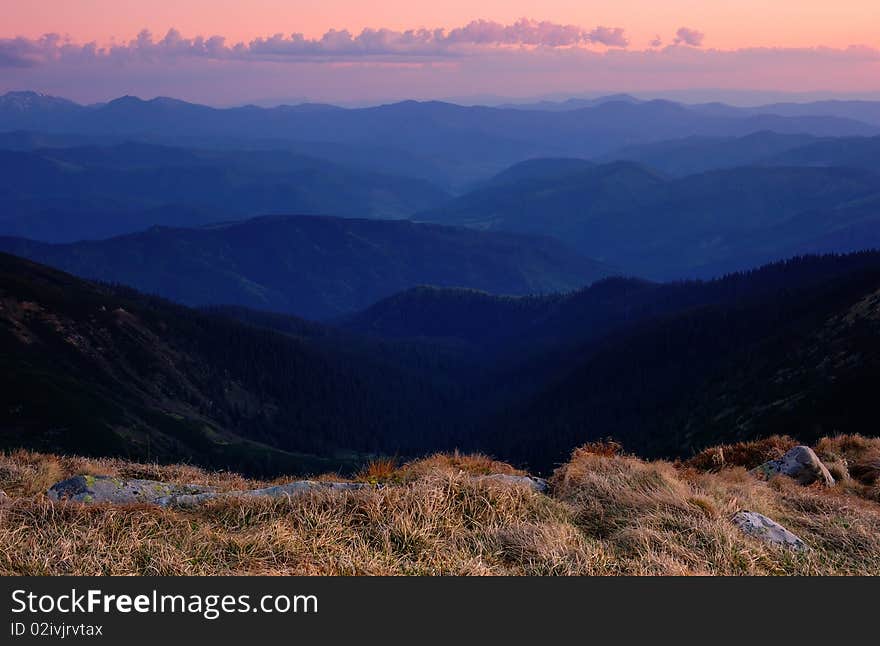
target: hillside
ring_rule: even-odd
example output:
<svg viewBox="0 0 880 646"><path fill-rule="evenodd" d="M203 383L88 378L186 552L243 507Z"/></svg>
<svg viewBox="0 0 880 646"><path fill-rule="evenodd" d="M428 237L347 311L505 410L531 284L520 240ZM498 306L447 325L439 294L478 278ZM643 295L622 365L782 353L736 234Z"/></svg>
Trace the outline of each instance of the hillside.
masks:
<svg viewBox="0 0 880 646"><path fill-rule="evenodd" d="M0 233L57 242L102 238L138 231L154 225L193 226L248 216L286 212L356 217L401 218L446 201L447 193L426 181L347 167L312 157L283 151L200 150L129 142L112 145L97 145L41 149L26 151L0 150Z"/></svg>
<svg viewBox="0 0 880 646"><path fill-rule="evenodd" d="M570 175L576 175L590 169L595 165L591 161L575 158L537 158L523 161L513 165L474 188L495 189L512 186L519 186L523 184L538 183L548 179L556 179Z"/></svg>
<svg viewBox="0 0 880 646"><path fill-rule="evenodd" d="M0 254L0 443L3 447L28 446L61 451L165 461L182 460L255 472L309 471L351 467L364 453L420 450L439 434L442 423L455 417L449 410L440 416L443 399L450 396L436 373L432 357L377 343L358 343L337 332L306 323L281 335L262 325L244 325L225 315L197 312L124 289L92 284L6 254Z"/></svg>
<svg viewBox="0 0 880 646"><path fill-rule="evenodd" d="M831 207L808 209L763 230L742 232L737 236L735 245L741 250L737 257L730 257L698 267L695 271L699 275L719 275L747 266L758 266L782 257L820 253L849 253L869 249L880 249L880 227L877 222L880 211L880 194L872 194L866 197L853 199Z"/></svg>
<svg viewBox="0 0 880 646"><path fill-rule="evenodd" d="M449 340L471 344L474 348L492 346L522 334L549 316L568 297L560 295L513 297L492 295L482 291L422 286L393 295L361 311L343 318L336 323L351 332L390 339L410 339L427 338L440 341Z"/></svg>
<svg viewBox="0 0 880 646"><path fill-rule="evenodd" d="M664 177L646 167L630 162L615 162L597 166L586 162L560 164L554 160L532 160L514 166L472 191L453 199L445 205L418 215L418 219L487 229L521 231L543 230L545 234L562 236L565 226L575 223L584 227L593 219L605 214L637 207L654 188L664 183Z"/></svg>
<svg viewBox="0 0 880 646"><path fill-rule="evenodd" d="M778 161L774 165L794 166L799 165L811 165L806 163L799 164L795 157L786 155L788 151L809 145L817 140L814 136L802 134L781 134L771 131L759 131L740 137L694 137L624 147L602 156L602 161L628 160L640 163L672 176L680 177L712 170L762 164L769 159ZM842 164L825 164L830 165L846 165Z"/></svg>
<svg viewBox="0 0 880 646"><path fill-rule="evenodd" d="M637 162L673 176L681 177L713 170L746 166L771 166L794 167L810 166L856 168L879 171L878 154L880 147L880 137L820 137L804 134L781 134L771 131L760 131L741 137L692 137L625 147L600 157L601 162L624 160Z"/></svg>
<svg viewBox="0 0 880 646"><path fill-rule="evenodd" d="M874 413L866 388L880 376L880 346L876 341L880 316L876 294L880 287L880 269L876 254L844 257L836 275L825 267L825 277L817 281L815 259L803 259L762 269L763 277L746 274L728 283L728 297L708 299L615 329L568 352L570 368L533 397L514 404L488 425L483 444L514 460L527 459L536 468L547 468L562 459L573 444L612 437L648 456L685 456L713 443L755 439L776 433L794 434L811 441L826 433L858 433L871 425ZM771 284L773 272L781 280L777 289L754 289L754 285ZM712 290L711 283L696 290Z"/></svg>
<svg viewBox="0 0 880 646"><path fill-rule="evenodd" d="M777 114L783 116L816 116L831 115L844 118L857 120L866 123L880 125L880 102L865 100L848 100L835 99L807 102L784 102L765 105L747 109L751 112Z"/></svg>
<svg viewBox="0 0 880 646"><path fill-rule="evenodd" d="M802 231L790 225L787 237L777 236L777 229L805 214L845 208L880 195L880 173L862 168L751 166L717 170L671 179L634 162L614 162L592 166L578 173L543 174L530 181L479 188L454 199L442 207L417 215L418 220L464 225L484 230L503 230L548 235L561 239L584 255L623 268L636 275L659 280L714 276L790 256L797 245L834 232L838 223L832 218L814 221L812 229ZM749 257L758 247L762 254Z"/></svg>
<svg viewBox="0 0 880 646"><path fill-rule="evenodd" d="M686 456L712 443L760 437L782 431L813 439L824 432L860 432L871 423L871 400L861 384L872 383L880 366L879 348L862 324L842 329L836 340L827 341L827 327L880 288L880 256L876 253L800 258L707 282L660 283L614 278L557 298L507 299L450 290L416 290L386 300L342 322L350 329L380 337L464 343L473 357L485 355L493 369L482 387L489 418L472 434L460 440L462 446L491 452L542 471L552 468L577 443L611 436L649 456ZM838 361L844 351L859 360ZM800 375L799 379L782 379L775 375Z"/></svg>
<svg viewBox="0 0 880 646"><path fill-rule="evenodd" d="M778 165L791 165L836 166L880 170L880 162L878 156L880 152L880 137L842 137L836 138L822 139L780 152L767 158L766 163Z"/></svg>
<svg viewBox="0 0 880 646"><path fill-rule="evenodd" d="M0 249L86 277L124 284L189 305L226 304L289 313L312 319L328 319L360 309L396 292L420 285L468 287L505 295L563 291L582 286L612 273L610 268L580 256L552 239L505 233L484 232L408 222L279 215L197 229L155 228L136 234L100 241L50 245L18 239L0 239Z"/></svg>
<svg viewBox="0 0 880 646"><path fill-rule="evenodd" d="M286 483L289 477L266 483L180 465L166 467L115 460L94 460L17 451L0 456L0 487L10 496L0 501L0 575L19 575L633 575L880 575L880 502L877 477L880 442L854 435L823 439L815 445L817 455L835 472L834 487L804 486L784 475L765 481L745 471L780 455L796 443L791 438L716 448L687 463L650 462L619 453L615 445L587 445L576 450L553 474L547 494L485 475L520 473L510 466L479 455L441 454L405 464L375 463L357 478L368 486L352 491L330 489L274 498L227 497L190 507L52 502L44 492L55 483L75 475L145 478L213 486L221 492ZM742 531L734 521L741 510L760 513L796 535L807 549L771 545Z"/></svg>

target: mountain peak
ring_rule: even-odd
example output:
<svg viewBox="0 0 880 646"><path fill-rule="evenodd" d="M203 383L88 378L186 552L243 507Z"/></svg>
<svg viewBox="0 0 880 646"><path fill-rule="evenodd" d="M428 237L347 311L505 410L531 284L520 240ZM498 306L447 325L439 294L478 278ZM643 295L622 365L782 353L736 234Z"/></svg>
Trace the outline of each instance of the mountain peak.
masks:
<svg viewBox="0 0 880 646"><path fill-rule="evenodd" d="M135 95L124 95L119 97L108 102L106 106L137 105L144 104L148 102Z"/></svg>
<svg viewBox="0 0 880 646"><path fill-rule="evenodd" d="M148 103L160 105L192 105L185 101L171 97L163 96L158 96L148 101Z"/></svg>
<svg viewBox="0 0 880 646"><path fill-rule="evenodd" d="M598 105L611 102L620 102L636 104L642 102L641 100L629 94L623 93L618 93L595 98L588 102L594 105ZM578 99L570 99L565 102L568 103L573 103L578 102Z"/></svg>
<svg viewBox="0 0 880 646"><path fill-rule="evenodd" d="M78 105L70 100L63 98L45 94L30 90L23 90L21 91L10 91L0 97L0 107L8 109L15 109L23 111L32 110L39 108L47 108L63 106L74 107Z"/></svg>

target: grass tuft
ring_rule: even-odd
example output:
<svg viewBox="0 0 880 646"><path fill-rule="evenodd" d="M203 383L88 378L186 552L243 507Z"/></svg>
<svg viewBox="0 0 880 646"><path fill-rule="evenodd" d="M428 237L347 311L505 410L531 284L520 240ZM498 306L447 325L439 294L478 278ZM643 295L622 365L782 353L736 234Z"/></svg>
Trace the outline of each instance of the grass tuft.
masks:
<svg viewBox="0 0 880 646"><path fill-rule="evenodd" d="M372 484L378 484L399 483L401 480L397 467L397 461L393 458L381 458L383 459L374 460L365 466L357 475L355 480Z"/></svg>
<svg viewBox="0 0 880 646"><path fill-rule="evenodd" d="M725 467L743 467L747 469L752 469L767 461L780 458L789 450L798 444L796 440L787 436L774 435L763 439L718 446L707 448L685 462L685 465L703 471L709 471L718 470Z"/></svg>

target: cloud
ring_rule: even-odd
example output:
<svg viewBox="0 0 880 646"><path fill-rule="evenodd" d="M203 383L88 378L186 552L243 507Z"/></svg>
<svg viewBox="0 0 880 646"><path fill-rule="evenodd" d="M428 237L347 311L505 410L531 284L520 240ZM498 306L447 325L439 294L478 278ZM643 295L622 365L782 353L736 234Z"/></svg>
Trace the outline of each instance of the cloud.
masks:
<svg viewBox="0 0 880 646"><path fill-rule="evenodd" d="M0 68L7 67L30 67L33 63L21 53L14 43L0 43Z"/></svg>
<svg viewBox="0 0 880 646"><path fill-rule="evenodd" d="M488 49L517 47L554 49L598 45L623 49L629 42L622 28L599 26L589 30L576 26L523 18L509 25L487 20L476 20L455 29L415 29L403 31L367 28L356 34L343 30L331 29L318 38L308 38L300 33L285 34L281 33L255 39L247 43L229 44L223 36L185 38L177 29L170 29L162 39L155 40L150 31L144 30L126 43L101 47L94 43L76 45L56 34L49 34L39 39L0 39L0 66L29 66L52 61L102 57L120 62L183 58L234 59L243 60L325 59L372 57L436 57L468 55Z"/></svg>
<svg viewBox="0 0 880 646"><path fill-rule="evenodd" d="M628 46L629 42L622 28L611 28L600 26L591 31L586 35L591 42L599 43L611 47L615 47L624 48Z"/></svg>
<svg viewBox="0 0 880 646"><path fill-rule="evenodd" d="M60 61L69 62L80 62L86 60L93 60L101 53L94 42L81 45L74 44L68 39L54 33L48 33L37 39L29 39L21 37L13 38L0 38L0 67L24 67L28 68L47 63Z"/></svg>
<svg viewBox="0 0 880 646"><path fill-rule="evenodd" d="M567 25L545 21L537 21L524 18L508 25L486 20L475 20L463 26L447 31L443 29L418 29L403 31L384 29L365 29L355 36L347 30L330 30L318 39L309 39L297 33L288 36L277 34L269 38L259 38L236 48L238 54L287 56L406 55L422 55L435 56L463 54L484 48L515 47L563 48L580 47L596 44L612 47L626 47L629 42L622 28L599 26L589 31L574 25Z"/></svg>
<svg viewBox="0 0 880 646"><path fill-rule="evenodd" d="M680 27L676 33L676 37L673 42L677 45L683 44L695 47L701 47L705 36L704 33L697 30L685 27Z"/></svg>
<svg viewBox="0 0 880 646"><path fill-rule="evenodd" d="M0 67L30 67L44 61L47 53L57 50L58 36L50 34L34 40L24 38L0 39Z"/></svg>
<svg viewBox="0 0 880 646"><path fill-rule="evenodd" d="M659 35L656 35L654 39L653 38L649 45L653 48L658 48L662 46L663 42L663 41Z"/></svg>

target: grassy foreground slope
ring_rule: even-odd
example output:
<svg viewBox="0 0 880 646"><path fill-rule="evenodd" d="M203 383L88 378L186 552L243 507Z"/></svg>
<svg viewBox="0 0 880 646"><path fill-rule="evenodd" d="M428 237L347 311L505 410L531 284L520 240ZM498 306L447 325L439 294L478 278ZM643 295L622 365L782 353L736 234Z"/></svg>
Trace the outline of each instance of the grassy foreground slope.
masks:
<svg viewBox="0 0 880 646"><path fill-rule="evenodd" d="M512 467L481 456L439 454L398 467L388 463L373 464L359 479L395 485L345 492L314 492L288 499L220 499L189 509L167 509L144 505L116 506L52 503L42 493L56 481L75 474L102 474L210 484L227 491L265 484L228 473L208 472L188 466L160 466L15 451L0 457L0 485L10 497L0 501L0 575L101 574L172 575L271 574L339 574L604 575L635 574L797 575L846 574L880 575L880 440L853 435L822 439L814 448L839 481L833 488L805 487L784 476L763 482L746 470L780 454L795 443L791 438L780 437L708 450L683 463L650 462L620 453L614 444L593 444L579 448L552 476L550 496L528 488L476 479L471 475L516 472ZM765 514L799 535L811 548L801 553L770 547L741 533L729 518L741 508Z"/></svg>

